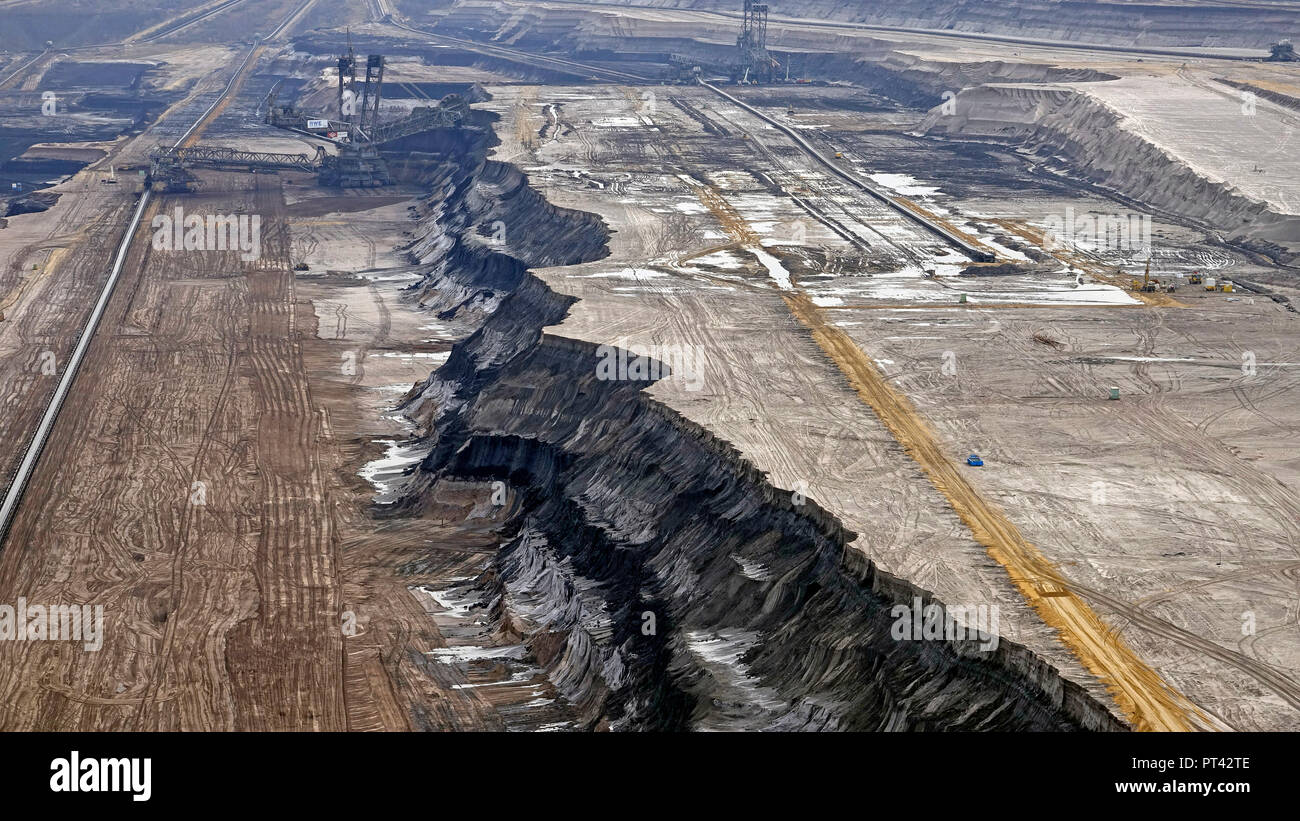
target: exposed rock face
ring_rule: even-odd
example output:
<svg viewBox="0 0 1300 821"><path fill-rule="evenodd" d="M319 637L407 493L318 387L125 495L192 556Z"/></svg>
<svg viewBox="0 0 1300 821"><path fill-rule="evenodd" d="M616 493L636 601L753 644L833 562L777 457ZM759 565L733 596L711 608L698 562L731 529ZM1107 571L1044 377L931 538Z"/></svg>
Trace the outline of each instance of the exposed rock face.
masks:
<svg viewBox="0 0 1300 821"><path fill-rule="evenodd" d="M14 198L7 201L0 200L0 216L16 216L31 213L39 213L47 210L57 202L60 195L52 192L39 192L28 195Z"/></svg>
<svg viewBox="0 0 1300 821"><path fill-rule="evenodd" d="M881 49L848 57L833 55L813 55L808 58L808 71L819 75L849 79L911 107L930 108L965 89L989 83L1082 83L1118 79L1112 75L1086 68L1066 68L1045 64L1008 61L935 61L894 49L893 44L882 43Z"/></svg>
<svg viewBox="0 0 1300 821"><path fill-rule="evenodd" d="M1273 10L1260 5L1240 6L1229 3L1117 3L1098 0L1021 0L1013 3L967 2L963 0L905 0L889 3L865 3L854 0L779 0L770 4L773 15L915 28L940 29L1119 45L1253 47L1264 49L1284 35L1294 37L1297 31L1297 3L1279 2ZM735 0L634 0L636 5L736 13L739 5Z"/></svg>
<svg viewBox="0 0 1300 821"><path fill-rule="evenodd" d="M444 17L439 28L535 51L569 52L581 55L630 57L638 54L661 61L669 52L697 58L705 64L723 58L734 44L737 23L724 17L716 20L652 20L620 17L610 11L578 7L541 9L493 0L463 0ZM855 81L870 85L881 77L905 89L897 98L912 104L914 95L927 95L925 106L934 105L943 92L987 82L1074 82L1111 79L1110 75L1090 69L1068 68L1022 61L990 61L928 60L900 47L897 42L856 33L839 35L822 30L773 28L770 35L775 48L800 52L799 67L811 75Z"/></svg>
<svg viewBox="0 0 1300 821"><path fill-rule="evenodd" d="M1104 730L1123 729L1107 710L1024 648L1005 641L982 650L978 639L899 640L897 605L934 604L928 593L881 572L846 545L853 535L814 503L775 489L729 445L646 396L643 382L602 380L596 346L543 332L563 318L571 303L528 273L526 266L597 258L604 251L605 227L591 215L557 209L544 202L512 167L481 160L482 143L461 150L457 168L426 171L437 192L429 198L410 254L431 268L414 293L427 308L477 326L442 367L409 394L405 410L423 430L431 450L409 482L401 510L431 508L438 484L471 481L505 484L503 547L485 574L464 584L464 595L482 600L498 641L521 646L587 728L677 730L698 728ZM508 225L504 253L486 243L495 220Z"/></svg>
<svg viewBox="0 0 1300 821"><path fill-rule="evenodd" d="M1094 183L1178 217L1209 226L1238 226L1224 231L1225 237L1288 264L1300 256L1300 216L1275 210L1269 204L1245 195L1231 184L1209 178L1144 136L1127 128L1123 117L1085 89L1033 86L989 85L964 90L957 96L952 114L934 109L920 127L930 135L992 141L1024 147L1043 159L1056 158Z"/></svg>
<svg viewBox="0 0 1300 821"><path fill-rule="evenodd" d="M416 230L407 251L414 262L430 265L422 282L413 290L420 304L444 317L477 321L495 311L503 299L528 283L527 267L575 264L607 256L608 230L597 216L555 207L529 186L526 177L512 165L486 159L486 150L496 143L490 129L495 116L474 110L468 128L424 133L393 143L386 148L398 161L393 170L407 181L426 185L434 192L421 204ZM465 271L477 272L473 278L464 276ZM550 321L559 321L562 311Z"/></svg>

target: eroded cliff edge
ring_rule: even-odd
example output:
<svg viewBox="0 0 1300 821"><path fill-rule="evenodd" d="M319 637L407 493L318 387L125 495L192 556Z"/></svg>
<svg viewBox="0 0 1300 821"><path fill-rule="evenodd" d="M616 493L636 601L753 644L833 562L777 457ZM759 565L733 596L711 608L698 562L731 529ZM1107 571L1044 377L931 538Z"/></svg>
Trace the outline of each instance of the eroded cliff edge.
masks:
<svg viewBox="0 0 1300 821"><path fill-rule="evenodd" d="M527 659L568 707L573 726L584 729L1124 730L1103 706L1024 647L1005 641L983 650L979 639L895 640L896 605L943 608L928 592L878 570L862 553L845 549L853 535L812 500L799 504L769 484L733 447L646 395L647 382L601 380L597 346L544 332L564 318L573 301L552 291L527 268L589 261L604 256L608 229L593 215L552 207L510 165L485 159L492 140L487 115L477 113L476 129L422 136L405 148L441 158L413 173L434 192L421 204L408 252L428 271L408 296L464 332L445 364L412 390L403 405L427 450L388 515L413 516L439 510L439 488L475 483L493 512L501 547L480 574L445 592L475 611L494 644Z"/></svg>

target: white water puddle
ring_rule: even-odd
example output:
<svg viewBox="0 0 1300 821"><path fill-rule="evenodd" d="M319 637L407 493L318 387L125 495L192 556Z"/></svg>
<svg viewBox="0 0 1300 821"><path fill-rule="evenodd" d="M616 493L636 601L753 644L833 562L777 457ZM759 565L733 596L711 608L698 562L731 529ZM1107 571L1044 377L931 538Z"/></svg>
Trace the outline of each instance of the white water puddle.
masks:
<svg viewBox="0 0 1300 821"><path fill-rule="evenodd" d="M517 643L507 645L485 644L460 644L429 650L424 653L432 661L455 668L464 676L473 676L475 666L495 668L504 663L509 674L502 679L493 674L488 681L463 681L449 685L452 690L483 690L512 691L511 702L503 705L502 715L507 718L507 725L527 726L529 717L535 717L538 709L557 704L557 699L546 697L545 687L536 681L544 673L539 667L522 664L529 654L526 645ZM458 583L468 581L471 577L458 577L444 580L450 587L436 588L429 585L416 585L409 588L411 592L425 594L442 610L432 614L435 622L445 634L474 625L478 626L480 636L486 636L482 629L487 622L476 614L485 614L482 609L483 599L479 591L459 587ZM561 721L549 724L552 730L565 729L570 723ZM518 713L521 721L512 722L508 716Z"/></svg>
<svg viewBox="0 0 1300 821"><path fill-rule="evenodd" d="M387 358L418 359L441 362L449 358L451 351L437 352L413 352L390 351L379 353L373 353L369 355Z"/></svg>
<svg viewBox="0 0 1300 821"><path fill-rule="evenodd" d="M566 721L562 722L557 722L541 724L536 728L535 732L558 732L573 727L573 722Z"/></svg>
<svg viewBox="0 0 1300 821"><path fill-rule="evenodd" d="M1020 278L1013 279L997 278L998 290L980 290L991 284L987 279L971 278L970 289L943 287L928 279L903 273L880 275L854 283L852 287L821 288L810 292L817 305L835 305L830 299L847 298L860 301L869 299L907 302L915 304L958 304L959 294L965 293L970 305L1007 303L1057 305L1132 305L1140 303L1121 288L1101 283L1074 287L1072 280L1058 285Z"/></svg>
<svg viewBox="0 0 1300 821"><path fill-rule="evenodd" d="M425 653L438 661L447 664L499 659L522 660L527 649L522 645L512 645L497 647L467 645L443 648L437 648Z"/></svg>
<svg viewBox="0 0 1300 821"><path fill-rule="evenodd" d="M439 590L427 585L418 585L410 589L419 591L429 596L439 607L443 608L443 612L435 615L458 620L466 620L470 618L472 608L480 603L480 597L471 591L464 594L454 592L452 588ZM461 579L449 579L448 582L464 581L468 578Z"/></svg>
<svg viewBox="0 0 1300 821"><path fill-rule="evenodd" d="M760 563L736 554L731 554L730 558L734 560L741 568L742 573L745 577L755 581L765 582L773 580L774 576L766 566Z"/></svg>
<svg viewBox="0 0 1300 821"><path fill-rule="evenodd" d="M787 703L772 691L762 686L758 680L750 675L747 666L739 659L757 643L757 633L734 630L720 630L715 632L691 631L686 632L687 649L697 657L719 683L742 694L748 703L762 710L784 710Z"/></svg>
<svg viewBox="0 0 1300 821"><path fill-rule="evenodd" d="M789 272L776 257L759 248L746 246L746 250L753 254L767 270L769 275L781 290L793 290Z"/></svg>
<svg viewBox="0 0 1300 821"><path fill-rule="evenodd" d="M377 491L375 501L379 504L390 504L393 500L389 496L395 483L406 476L408 469L422 460L432 449L428 446L414 445L404 446L391 439L380 439L372 441L386 446L385 456L367 463L358 471L358 475L370 483Z"/></svg>
<svg viewBox="0 0 1300 821"><path fill-rule="evenodd" d="M463 683L451 685L452 690L468 690L481 688L518 686L522 684L526 685L537 673L536 668L524 668L511 674L509 678L498 681L490 681L474 683ZM534 684L527 694L533 697L542 695L542 688Z"/></svg>
<svg viewBox="0 0 1300 821"><path fill-rule="evenodd" d="M968 294L968 301L979 303L1004 301L1019 302L1040 302L1056 304L1140 304L1139 300L1135 299L1119 287L1099 284L1074 287L1070 286L1044 287L1025 283L1028 287L1022 292L1011 291L978 293L972 292Z"/></svg>
<svg viewBox="0 0 1300 821"><path fill-rule="evenodd" d="M694 263L724 270L734 270L746 268L745 263L730 251L719 251L694 258Z"/></svg>
<svg viewBox="0 0 1300 821"><path fill-rule="evenodd" d="M941 189L923 182L908 174L882 173L868 174L868 178L879 185L904 196L930 196L940 193Z"/></svg>

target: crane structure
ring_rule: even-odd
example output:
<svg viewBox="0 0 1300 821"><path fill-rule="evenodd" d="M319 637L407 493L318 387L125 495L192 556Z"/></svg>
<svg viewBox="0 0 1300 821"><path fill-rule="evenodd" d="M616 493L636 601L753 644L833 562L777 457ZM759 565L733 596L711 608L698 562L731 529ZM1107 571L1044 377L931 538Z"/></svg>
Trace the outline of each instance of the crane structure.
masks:
<svg viewBox="0 0 1300 821"><path fill-rule="evenodd" d="M271 169L299 170L310 172L318 170L322 166L325 155L323 147L317 147L315 155L243 151L235 149L208 146L170 147L160 145L149 152L150 161L159 164L175 164L185 167L202 166L219 167L246 167L250 170Z"/></svg>
<svg viewBox="0 0 1300 821"><path fill-rule="evenodd" d="M757 3L752 0L744 0L741 32L737 39L737 48L739 52L739 61L736 65L734 81L745 83L767 83L772 81L775 70L779 64L767 50L767 38L769 7L768 3Z"/></svg>
<svg viewBox="0 0 1300 821"><path fill-rule="evenodd" d="M173 193L190 192L196 179L189 169L195 167L207 167L227 170L246 169L250 171L265 170L294 170L310 172L320 171L325 165L327 156L323 148L318 146L315 155L243 151L235 149L208 146L170 147L158 145L148 154L151 164L146 184L152 189Z"/></svg>
<svg viewBox="0 0 1300 821"><path fill-rule="evenodd" d="M338 103L340 120L345 123L348 139L341 147L337 156L328 158L320 176L321 184L346 187L372 187L390 185L393 181L388 169L375 144L374 135L379 125L379 116L385 60L384 55L372 54L366 56L364 78L359 101L356 91L358 67L358 59L352 46L349 32L347 52L337 57L338 77Z"/></svg>
<svg viewBox="0 0 1300 821"><path fill-rule="evenodd" d="M379 122L379 112L385 62L383 55L373 54L367 56L364 84L362 90L360 116L356 127L362 134L362 139L369 141Z"/></svg>
<svg viewBox="0 0 1300 821"><path fill-rule="evenodd" d="M351 44L349 32L348 39L348 48L346 53L337 58L338 84L338 98L339 120L350 124L355 113L355 92L353 88L356 83L356 59L355 52Z"/></svg>
<svg viewBox="0 0 1300 821"><path fill-rule="evenodd" d="M391 185L394 181L379 148L380 144L437 128L453 128L462 125L470 113L468 104L458 95L449 95L436 105L418 107L403 118L385 124L379 121L386 59L382 54L369 54L364 61L364 79L358 84L360 63L348 36L347 51L338 57L338 120L317 118L277 99L278 83L266 96L266 123L337 145L337 155L331 155L318 145L315 155L241 151L228 148L197 146L184 148L159 146L150 152L150 186L159 190L174 192L192 191L196 179L189 169L198 166L234 170L293 170L318 172L321 185L348 187L371 187Z"/></svg>
<svg viewBox="0 0 1300 821"><path fill-rule="evenodd" d="M371 132L378 126L385 61L384 55L378 54L366 55L364 77L360 85L360 96L357 92L359 61L351 42L349 33L347 51L337 58L338 81L337 92L339 120L346 124L350 140L363 142L369 141Z"/></svg>

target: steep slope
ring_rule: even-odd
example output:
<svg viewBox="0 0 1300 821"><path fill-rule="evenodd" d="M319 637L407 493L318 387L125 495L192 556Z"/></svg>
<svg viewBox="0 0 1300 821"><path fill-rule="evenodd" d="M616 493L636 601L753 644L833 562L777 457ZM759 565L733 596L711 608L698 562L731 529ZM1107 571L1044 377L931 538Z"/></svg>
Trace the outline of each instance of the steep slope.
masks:
<svg viewBox="0 0 1300 821"><path fill-rule="evenodd" d="M481 159L482 141L462 151L457 166L427 173L435 187L409 251L430 270L412 293L425 308L476 329L454 348L449 360L411 393L404 408L422 432L428 453L406 485L398 511L409 516L435 507L439 486L472 481L490 489L500 511L502 547L483 573L442 594L473 603L499 646L530 660L577 716L577 727L600 729L988 729L1019 730L1123 729L1107 710L1020 645L941 631L954 618L929 593L879 571L861 555L844 549L852 534L810 500L800 505L770 484L729 445L646 396L644 381L608 380L599 365L610 350L544 332L563 317L571 304L528 272L526 266L594 258L603 253L604 227L590 215L552 208L523 183L516 169ZM924 641L902 638L914 615L941 628ZM504 250L489 245L492 222L509 225Z"/></svg>

